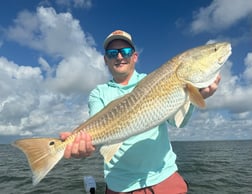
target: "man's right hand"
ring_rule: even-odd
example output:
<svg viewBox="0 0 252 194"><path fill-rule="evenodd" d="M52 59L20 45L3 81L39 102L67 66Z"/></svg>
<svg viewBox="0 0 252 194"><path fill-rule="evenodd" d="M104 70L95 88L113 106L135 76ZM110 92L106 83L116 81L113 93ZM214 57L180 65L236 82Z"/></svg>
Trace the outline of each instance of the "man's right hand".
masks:
<svg viewBox="0 0 252 194"><path fill-rule="evenodd" d="M95 147L92 145L92 141L91 136L84 132L82 132L77 134L73 142L67 145L64 154L64 158L72 158L70 157L77 158L81 158L89 156L95 151ZM60 139L64 140L73 133L69 132L63 132L61 133L60 134Z"/></svg>

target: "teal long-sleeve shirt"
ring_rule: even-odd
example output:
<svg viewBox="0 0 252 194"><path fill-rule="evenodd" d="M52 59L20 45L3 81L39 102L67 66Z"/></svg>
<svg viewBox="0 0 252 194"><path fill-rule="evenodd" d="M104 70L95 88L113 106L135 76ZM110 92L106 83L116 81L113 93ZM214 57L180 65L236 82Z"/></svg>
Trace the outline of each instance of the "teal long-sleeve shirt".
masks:
<svg viewBox="0 0 252 194"><path fill-rule="evenodd" d="M104 163L104 174L106 183L111 190L119 192L126 192L157 184L164 180L178 170L175 162L176 158L176 155L173 151L169 139L167 127L167 122L166 122L152 129L138 135L131 137L123 142L122 146L120 148L109 163ZM112 80L107 83L98 86L93 90L91 92L89 98L89 111L91 117L102 109L109 103L117 98L122 96L132 91L139 81L144 78L147 74L140 74L134 71L133 75L129 81L128 85L120 85ZM189 111L185 119L187 121L190 116L192 111ZM172 121L168 123L174 124L174 122Z"/></svg>

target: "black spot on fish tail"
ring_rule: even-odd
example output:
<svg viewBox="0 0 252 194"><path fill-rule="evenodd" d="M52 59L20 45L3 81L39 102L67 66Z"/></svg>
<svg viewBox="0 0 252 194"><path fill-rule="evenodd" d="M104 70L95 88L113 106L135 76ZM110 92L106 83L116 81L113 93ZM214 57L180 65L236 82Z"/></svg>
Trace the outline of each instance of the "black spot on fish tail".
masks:
<svg viewBox="0 0 252 194"><path fill-rule="evenodd" d="M52 141L48 144L51 146L55 144L55 143L56 142Z"/></svg>

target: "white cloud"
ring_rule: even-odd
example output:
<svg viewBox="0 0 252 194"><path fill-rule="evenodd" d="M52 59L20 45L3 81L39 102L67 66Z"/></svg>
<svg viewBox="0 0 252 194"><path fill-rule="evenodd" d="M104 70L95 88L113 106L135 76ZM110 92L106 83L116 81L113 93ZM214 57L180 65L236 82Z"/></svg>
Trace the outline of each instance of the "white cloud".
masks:
<svg viewBox="0 0 252 194"><path fill-rule="evenodd" d="M14 79L27 79L38 78L36 77L42 78L42 76L40 76L41 73L39 68L36 68L20 66L16 65L15 63L10 61L10 62L5 58L4 57L0 57L0 67L2 70L1 74L2 73L4 73L6 74ZM8 63L8 64L6 67L5 64Z"/></svg>
<svg viewBox="0 0 252 194"><path fill-rule="evenodd" d="M198 33L202 32L207 31L213 32L217 30L222 30L227 28L237 23L242 19L247 17L251 17L252 11L252 4L250 0L234 0L231 2L228 0L213 0L211 4L208 7L200 8L199 11L195 12L194 16L194 20L191 25L191 29L193 33Z"/></svg>
<svg viewBox="0 0 252 194"><path fill-rule="evenodd" d="M92 45L87 41L91 38L84 34L79 24L79 21L74 19L70 13L61 13L57 14L53 8L49 8L39 7L36 13L32 13L27 11L20 12L15 20L14 25L9 27L7 31L7 35L10 39L19 43L25 46L45 52L51 55L56 55L60 57L66 57L71 56L75 53L78 53L79 49L83 47L92 47Z"/></svg>
<svg viewBox="0 0 252 194"><path fill-rule="evenodd" d="M252 139L252 127L251 129L252 122L251 117L252 113L248 113L245 117L241 118L237 115L236 117L233 113L234 118L227 117L228 113L223 112L209 111L202 111L196 110L193 116L186 127L181 129L171 128L170 129L171 138L177 140L219 140L242 139Z"/></svg>
<svg viewBox="0 0 252 194"><path fill-rule="evenodd" d="M53 70L54 72L53 68L51 68L49 64L46 60L47 59L42 58L44 57L39 57L38 62L38 64L42 65L41 66L41 70L45 72L45 74L46 78L54 76L53 75Z"/></svg>
<svg viewBox="0 0 252 194"><path fill-rule="evenodd" d="M52 57L58 56L61 60L55 69L50 68L50 64L43 58L39 57L39 64L41 64L43 69L47 74L47 84L52 86L56 90L67 93L72 92L87 92L92 88L94 88L97 83L101 83L108 79L108 71L104 64L102 55L94 47L95 43L93 39L90 35L86 35L79 25L79 21L73 18L70 13L61 13L57 14L53 8L38 7L36 13L33 13L26 11L21 12L15 21L14 25L9 28L7 32L9 39L10 39L30 48L45 52ZM57 76L52 77L53 73Z"/></svg>
<svg viewBox="0 0 252 194"><path fill-rule="evenodd" d="M246 70L245 70L243 75L245 80L249 83L247 84L251 84L252 82L252 53L248 53L244 61L246 68Z"/></svg>
<svg viewBox="0 0 252 194"><path fill-rule="evenodd" d="M30 67L20 66L10 61L3 57L0 57L0 84L1 88L0 105L0 134L5 135L48 135L58 133L63 130L65 131L69 131L86 119L88 116L87 111L87 107L85 99L85 95L77 95L67 96L50 90L44 82L39 67Z"/></svg>
<svg viewBox="0 0 252 194"><path fill-rule="evenodd" d="M37 106L38 102L34 96L36 96L36 89L35 85L39 85L41 83L42 79L39 68L35 68L29 67L19 66L13 62L8 61L6 58L0 57L0 70L1 74L0 78L1 92L0 103L1 101L0 112L1 110L0 119L0 132L4 134L7 133L14 133L15 129L18 130L20 129L20 124L21 118L25 117L30 114L28 113Z"/></svg>
<svg viewBox="0 0 252 194"><path fill-rule="evenodd" d="M80 91L89 91L98 83L103 83L108 74L103 64L103 58L100 54L96 53L91 53L92 57L86 56L84 52L77 55L63 59L59 64L56 70L56 77L47 79L47 84L51 86L57 90L66 93L70 93Z"/></svg>
<svg viewBox="0 0 252 194"><path fill-rule="evenodd" d="M41 67L21 66L11 61L4 57L0 57L0 84L1 88L0 105L0 134L5 135L31 135L33 136L56 135L61 131L70 131L88 117L87 108L87 95L92 87L93 88L99 83L106 81L108 78L108 73L107 68L104 64L102 54L97 51L94 47L95 43L92 37L86 34L81 28L78 20L74 19L70 13L58 13L52 8L39 7L35 13L24 11L19 14L15 20L14 24L6 30L9 39L22 45L46 54L47 57L52 58L60 63L51 65L45 57L38 56L38 63Z"/></svg>
<svg viewBox="0 0 252 194"><path fill-rule="evenodd" d="M234 113L238 113L251 112L252 110L252 105L250 102L249 104L249 99L252 99L252 93L250 72L251 72L251 65L247 65L245 70L243 74L239 75L233 75L232 72L232 64L229 60L224 66L224 67L221 72L222 78L218 89L214 95L211 98L207 99L207 103L208 109L224 109ZM248 54L245 61L248 61L249 59L250 54Z"/></svg>

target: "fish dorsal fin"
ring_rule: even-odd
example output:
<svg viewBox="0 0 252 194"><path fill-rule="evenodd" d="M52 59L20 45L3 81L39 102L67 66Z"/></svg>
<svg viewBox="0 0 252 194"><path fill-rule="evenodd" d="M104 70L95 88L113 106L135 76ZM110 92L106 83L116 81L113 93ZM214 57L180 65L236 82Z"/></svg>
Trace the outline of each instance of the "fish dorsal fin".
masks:
<svg viewBox="0 0 252 194"><path fill-rule="evenodd" d="M111 160L114 155L118 150L122 144L122 142L119 143L107 145L103 145L100 149L100 152L103 157L104 157L104 161L107 163Z"/></svg>
<svg viewBox="0 0 252 194"><path fill-rule="evenodd" d="M205 104L204 98L203 98L198 89L199 88L197 88L192 85L188 83L186 84L186 88L188 92L189 98L192 104L200 108L205 108L206 105Z"/></svg>
<svg viewBox="0 0 252 194"><path fill-rule="evenodd" d="M182 123L183 123L185 117L189 110L191 102L190 103L189 98L184 105L180 108L174 116L174 119L176 127L182 127Z"/></svg>

